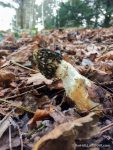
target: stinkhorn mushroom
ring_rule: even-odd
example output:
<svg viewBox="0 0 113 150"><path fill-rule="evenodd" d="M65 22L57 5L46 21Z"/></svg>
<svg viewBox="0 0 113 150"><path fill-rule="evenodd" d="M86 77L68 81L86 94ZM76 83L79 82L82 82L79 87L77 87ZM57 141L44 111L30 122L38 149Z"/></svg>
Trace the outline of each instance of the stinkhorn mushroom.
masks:
<svg viewBox="0 0 113 150"><path fill-rule="evenodd" d="M78 72L76 68L75 68L69 63L64 60L63 59L61 55L61 54L55 52L48 49L40 49L34 55L35 61L41 73L45 75L48 79L55 77L60 78L63 82L63 83L67 96L69 96L76 105L79 111L82 112L87 112L93 108L95 108L92 110L98 109L98 111L101 107L100 103L94 102L89 94L88 89L92 88L92 84L93 84L90 80L83 76Z"/></svg>

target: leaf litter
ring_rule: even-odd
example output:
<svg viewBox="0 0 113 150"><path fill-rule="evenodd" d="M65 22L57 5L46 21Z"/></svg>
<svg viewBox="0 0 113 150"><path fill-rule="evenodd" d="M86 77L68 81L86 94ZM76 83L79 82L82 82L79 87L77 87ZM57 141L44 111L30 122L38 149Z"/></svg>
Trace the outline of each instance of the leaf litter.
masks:
<svg viewBox="0 0 113 150"><path fill-rule="evenodd" d="M55 149L68 150L82 149L90 150L94 148L106 150L106 149L111 150L113 146L113 110L113 83L112 79L113 71L113 28L103 29L86 29L76 30L72 29L62 30L54 30L45 35L40 33L33 37L24 33L23 33L19 39L16 39L13 34L6 34L0 44L0 94L0 144L0 149L4 150L11 149L23 149L27 150L31 149L36 150L57 150ZM102 115L99 117L95 116L95 112L93 108L88 112L84 112L80 113L69 97L65 94L65 90L62 81L56 78L49 80L41 74L34 61L33 57L39 48L47 48L62 55L64 60L68 62L78 70L80 74L91 80L98 88L98 90L94 87L88 90L92 98L93 97L94 101L102 105ZM97 90L93 92L95 88Z"/></svg>

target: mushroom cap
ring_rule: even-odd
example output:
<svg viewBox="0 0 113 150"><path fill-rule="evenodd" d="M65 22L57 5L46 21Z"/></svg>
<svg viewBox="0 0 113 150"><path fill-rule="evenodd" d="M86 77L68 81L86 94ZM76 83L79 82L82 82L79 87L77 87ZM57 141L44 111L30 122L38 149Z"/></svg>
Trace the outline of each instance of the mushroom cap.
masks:
<svg viewBox="0 0 113 150"><path fill-rule="evenodd" d="M58 66L60 63L62 59L62 58L61 54L53 51L49 49L45 49L47 48L43 49L39 49L34 55L34 59L37 66L41 73L46 76L46 78L50 79L54 77L55 77L56 71L58 67Z"/></svg>

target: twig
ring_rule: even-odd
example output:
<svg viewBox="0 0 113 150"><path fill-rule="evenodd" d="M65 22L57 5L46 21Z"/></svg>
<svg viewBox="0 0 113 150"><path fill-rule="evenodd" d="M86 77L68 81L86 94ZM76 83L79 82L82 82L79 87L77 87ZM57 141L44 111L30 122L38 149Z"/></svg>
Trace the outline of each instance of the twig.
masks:
<svg viewBox="0 0 113 150"><path fill-rule="evenodd" d="M23 150L23 144L22 135L19 125L13 120L11 120L11 125L12 125L17 128L19 134L21 147L21 150ZM12 110L13 114L13 116L16 116L14 110Z"/></svg>
<svg viewBox="0 0 113 150"><path fill-rule="evenodd" d="M23 145L22 134L18 124L16 124L19 134L21 146L21 150L23 150Z"/></svg>
<svg viewBox="0 0 113 150"><path fill-rule="evenodd" d="M113 110L113 108L103 108L105 109L99 109L93 110L91 109L92 110L87 112L90 112L99 111L112 110Z"/></svg>
<svg viewBox="0 0 113 150"><path fill-rule="evenodd" d="M30 113L34 113L34 111L32 111L29 109L23 106L18 106L15 104L11 102L6 100L7 99L0 99L0 102L4 102L11 105L12 106L17 107L15 108L21 109L25 111Z"/></svg>
<svg viewBox="0 0 113 150"><path fill-rule="evenodd" d="M97 136L104 133L105 132L109 130L113 127L113 123L110 124L106 126L101 128L99 131L95 136Z"/></svg>
<svg viewBox="0 0 113 150"><path fill-rule="evenodd" d="M106 85L113 84L113 81L109 81L107 82L103 82L98 84L101 86L105 85L104 86Z"/></svg>
<svg viewBox="0 0 113 150"><path fill-rule="evenodd" d="M6 98L6 100L12 99L22 96L31 92L34 91L34 90L33 88L32 90L30 90L20 94L12 96ZM36 88L35 90L36 90L39 89L40 89L46 86L47 85L43 85L41 86Z"/></svg>
<svg viewBox="0 0 113 150"><path fill-rule="evenodd" d="M0 126L5 120L7 120L8 117L12 115L11 114L15 111L13 110L11 111L7 114L6 115L0 122ZM4 101L3 100L3 102L4 102Z"/></svg>
<svg viewBox="0 0 113 150"><path fill-rule="evenodd" d="M39 72L35 70L24 66L14 61L10 61L11 63L15 65L25 69L33 72L37 73Z"/></svg>
<svg viewBox="0 0 113 150"><path fill-rule="evenodd" d="M110 124L100 129L100 132L103 133L109 130L113 127L113 123Z"/></svg>
<svg viewBox="0 0 113 150"><path fill-rule="evenodd" d="M12 146L11 133L11 124L10 122L9 129L9 146L10 150L12 150Z"/></svg>
<svg viewBox="0 0 113 150"><path fill-rule="evenodd" d="M66 93L64 92L63 98L60 104L59 103L60 108L65 101Z"/></svg>

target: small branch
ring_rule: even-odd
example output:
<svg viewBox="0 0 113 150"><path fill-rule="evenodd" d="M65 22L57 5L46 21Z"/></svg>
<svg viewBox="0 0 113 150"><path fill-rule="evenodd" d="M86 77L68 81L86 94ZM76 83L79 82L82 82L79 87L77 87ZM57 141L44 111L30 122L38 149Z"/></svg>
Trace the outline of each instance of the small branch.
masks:
<svg viewBox="0 0 113 150"><path fill-rule="evenodd" d="M0 122L0 126L5 120L7 120L8 117L12 115L10 114L12 114L14 110L13 110L7 114L6 115Z"/></svg>
<svg viewBox="0 0 113 150"><path fill-rule="evenodd" d="M22 134L20 128L18 124L16 124L17 128L19 133L21 146L21 150L23 150L23 145Z"/></svg>
<svg viewBox="0 0 113 150"><path fill-rule="evenodd" d="M100 129L100 132L103 133L109 130L113 127L113 123L110 124Z"/></svg>
<svg viewBox="0 0 113 150"><path fill-rule="evenodd" d="M20 94L12 96L6 98L6 100L12 99L22 96L31 92L34 91L34 89L33 89L31 90L30 90ZM35 90L39 89L43 88L44 87L46 86L44 85L40 87L37 87Z"/></svg>
<svg viewBox="0 0 113 150"><path fill-rule="evenodd" d="M100 128L99 132L94 136L97 136L104 133L105 132L111 129L112 127L113 129L113 123L110 124L104 127Z"/></svg>
<svg viewBox="0 0 113 150"><path fill-rule="evenodd" d="M9 146L10 150L12 150L12 146L11 133L11 123L9 126Z"/></svg>
<svg viewBox="0 0 113 150"><path fill-rule="evenodd" d="M35 73L37 73L39 72L35 70L24 66L14 61L10 61L11 63L15 65L25 69L31 71Z"/></svg>
<svg viewBox="0 0 113 150"><path fill-rule="evenodd" d="M35 113L31 110L30 110L27 108L23 106L18 106L15 104L11 102L6 100L7 99L0 99L0 102L4 102L11 105L12 106L16 107L17 108L25 111L31 113Z"/></svg>
<svg viewBox="0 0 113 150"><path fill-rule="evenodd" d="M99 109L93 110L93 109L89 111L88 110L88 114L90 112L101 112L99 111L104 112L108 110L113 110L113 108L105 108L103 109Z"/></svg>

